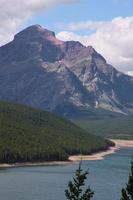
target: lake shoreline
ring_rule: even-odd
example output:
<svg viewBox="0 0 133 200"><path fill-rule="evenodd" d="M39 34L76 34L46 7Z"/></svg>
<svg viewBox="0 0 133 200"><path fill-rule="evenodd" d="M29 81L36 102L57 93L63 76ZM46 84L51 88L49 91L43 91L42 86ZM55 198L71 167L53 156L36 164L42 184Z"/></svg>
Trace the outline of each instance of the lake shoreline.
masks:
<svg viewBox="0 0 133 200"><path fill-rule="evenodd" d="M69 156L69 160L73 162L83 160L91 160L89 161L98 160L103 160L105 156L112 154L113 154L120 149L116 146L113 147L109 147L108 150L99 152L89 155L79 155Z"/></svg>
<svg viewBox="0 0 133 200"><path fill-rule="evenodd" d="M113 147L109 147L108 150L99 152L97 153L95 153L91 155L78 155L70 156L69 159L70 161L75 162L73 161L88 160L103 160L105 156L112 154L113 154L121 148L127 147L129 148L133 148L133 140L128 140L112 139L108 139L111 141L116 145Z"/></svg>
<svg viewBox="0 0 133 200"><path fill-rule="evenodd" d="M23 167L27 167L42 166L51 166L64 165L69 164L72 162L68 160L69 161L51 161L37 162L30 162L20 163L8 164L6 163L0 164L0 169L9 168L14 168Z"/></svg>
<svg viewBox="0 0 133 200"><path fill-rule="evenodd" d="M8 168L25 167L43 166L53 166L60 165L73 164L71 163L76 162L82 160L91 160L89 161L96 160L103 160L105 156L113 154L121 148L127 147L129 148L133 148L133 140L128 140L112 139L108 139L111 141L116 145L112 147L110 147L106 150L97 152L90 155L77 155L69 156L68 161L53 161L35 162L28 162L22 163L8 164L6 163L0 164L0 169Z"/></svg>

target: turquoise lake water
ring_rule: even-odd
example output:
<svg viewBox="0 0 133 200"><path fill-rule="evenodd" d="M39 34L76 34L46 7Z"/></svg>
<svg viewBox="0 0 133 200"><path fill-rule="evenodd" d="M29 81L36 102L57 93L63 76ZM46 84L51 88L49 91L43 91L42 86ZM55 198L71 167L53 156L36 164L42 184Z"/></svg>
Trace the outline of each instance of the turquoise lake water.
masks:
<svg viewBox="0 0 133 200"><path fill-rule="evenodd" d="M65 200L64 191L66 188L68 182L77 168L79 164L69 164L62 166L54 166L36 167L32 167L14 168L10 169L0 170L0 199L3 200ZM90 174L88 177L87 184L90 184L91 188L95 190L95 195L93 199L96 200L120 200L120 193L121 189L126 183L128 179L131 158L133 154L133 148L126 148L121 150L114 154L106 156L104 160L94 161L83 161L83 168L88 169L89 167Z"/></svg>

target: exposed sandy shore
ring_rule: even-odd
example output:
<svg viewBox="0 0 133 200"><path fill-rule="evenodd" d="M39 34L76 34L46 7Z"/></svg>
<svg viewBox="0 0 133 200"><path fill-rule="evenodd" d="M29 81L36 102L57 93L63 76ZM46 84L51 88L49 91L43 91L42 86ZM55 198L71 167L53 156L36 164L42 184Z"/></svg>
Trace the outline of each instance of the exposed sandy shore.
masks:
<svg viewBox="0 0 133 200"><path fill-rule="evenodd" d="M110 141L114 142L117 147L130 147L128 148L133 147L133 140L126 140L114 139L113 141L113 139Z"/></svg>
<svg viewBox="0 0 133 200"><path fill-rule="evenodd" d="M43 162L39 162L33 163L34 162L28 163L21 163L9 164L3 163L5 164L0 164L0 168L8 168L21 167L25 167L40 166L52 166L61 165L65 165L71 163L70 161L52 161L46 162L47 161Z"/></svg>
<svg viewBox="0 0 133 200"><path fill-rule="evenodd" d="M111 147L107 150L102 152L91 154L93 155L84 155L70 156L69 159L70 161L74 161L87 160L100 160L104 159L105 156L115 153L119 148L117 147Z"/></svg>
<svg viewBox="0 0 133 200"><path fill-rule="evenodd" d="M133 140L125 140L111 139L111 141L115 143L115 147L110 147L108 150L101 152L90 155L86 155L70 156L69 159L70 161L74 161L87 160L100 160L104 159L105 156L112 154L119 150L120 148L125 147L130 147L128 148L132 147L133 149Z"/></svg>
<svg viewBox="0 0 133 200"><path fill-rule="evenodd" d="M133 149L133 140L123 140L115 139L111 139L111 141L115 143L115 147L110 147L108 150L97 153L95 153L91 155L81 155L71 156L69 157L69 161L53 161L47 162L25 163L6 164L0 164L0 168L3 169L1 168L5 168L22 167L39 166L49 166L60 165L64 165L69 164L76 161L85 160L100 160L104 159L105 156L112 154L119 150L120 148L124 147L128 147L128 148L132 147Z"/></svg>

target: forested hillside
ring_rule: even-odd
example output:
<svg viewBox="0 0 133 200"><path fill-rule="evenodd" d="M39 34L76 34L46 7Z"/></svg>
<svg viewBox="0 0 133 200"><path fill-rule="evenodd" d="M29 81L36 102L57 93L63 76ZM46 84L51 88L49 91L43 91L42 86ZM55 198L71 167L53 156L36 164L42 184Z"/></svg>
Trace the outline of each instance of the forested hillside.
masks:
<svg viewBox="0 0 133 200"><path fill-rule="evenodd" d="M102 138L88 134L87 132L70 122L51 113L35 109L20 105L9 103L4 102L0 102L0 163L13 163L17 162L38 161L64 160L67 160L69 155L82 153L84 154L88 154L95 151L105 149L109 146L109 142Z"/></svg>

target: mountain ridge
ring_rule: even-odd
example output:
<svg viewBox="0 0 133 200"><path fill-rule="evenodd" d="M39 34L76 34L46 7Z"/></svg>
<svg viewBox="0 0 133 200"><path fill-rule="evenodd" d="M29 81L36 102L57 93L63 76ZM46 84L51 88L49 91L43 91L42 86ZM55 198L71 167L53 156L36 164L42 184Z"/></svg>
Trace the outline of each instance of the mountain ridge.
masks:
<svg viewBox="0 0 133 200"><path fill-rule="evenodd" d="M0 100L9 100L15 102L21 103L35 107L58 112L59 109L62 115L67 115L72 106L76 108L82 107L87 109L91 107L97 108L101 108L115 112L126 114L133 113L133 78L118 71L113 67L107 63L103 56L96 52L92 46L85 47L80 42L70 41L65 42L57 39L54 32L45 29L39 25L33 25L16 34L13 41L1 47L0 48ZM66 104L71 106L66 114L61 111L61 107L65 106Z"/></svg>

